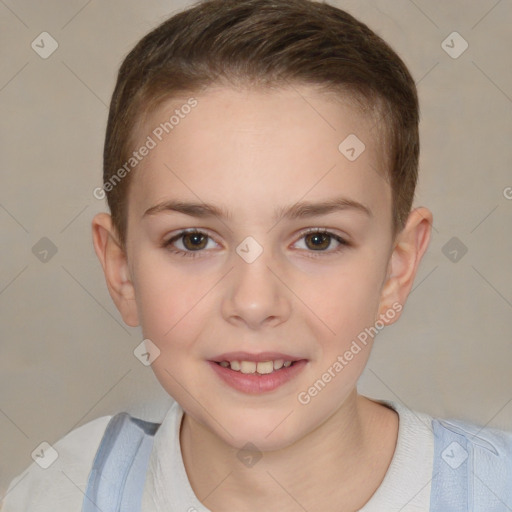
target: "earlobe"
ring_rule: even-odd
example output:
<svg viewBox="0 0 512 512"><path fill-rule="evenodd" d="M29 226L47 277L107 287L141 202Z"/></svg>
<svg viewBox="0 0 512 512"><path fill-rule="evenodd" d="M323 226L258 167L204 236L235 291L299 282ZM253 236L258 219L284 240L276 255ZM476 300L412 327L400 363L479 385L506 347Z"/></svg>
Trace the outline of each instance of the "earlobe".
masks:
<svg viewBox="0 0 512 512"><path fill-rule="evenodd" d="M431 211L423 207L419 207L410 212L405 228L398 235L389 262L386 280L382 288L379 314L382 315L397 302L403 307L411 290L421 260L429 244L433 219ZM394 323L400 315L393 317L393 321L387 323Z"/></svg>
<svg viewBox="0 0 512 512"><path fill-rule="evenodd" d="M106 213L99 213L93 218L92 225L92 232L94 249L103 269L108 289L113 300L127 325L134 327L139 325L138 316L135 299L135 292L129 270L126 254L120 244L112 222L111 216Z"/></svg>

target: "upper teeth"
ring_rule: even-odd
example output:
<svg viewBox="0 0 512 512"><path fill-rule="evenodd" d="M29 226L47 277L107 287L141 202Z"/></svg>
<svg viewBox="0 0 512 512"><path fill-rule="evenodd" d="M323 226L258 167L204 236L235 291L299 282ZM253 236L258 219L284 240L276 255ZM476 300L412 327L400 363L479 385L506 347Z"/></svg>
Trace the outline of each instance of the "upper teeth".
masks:
<svg viewBox="0 0 512 512"><path fill-rule="evenodd" d="M268 374L283 367L287 367L291 365L291 361L276 360L274 361L255 362L253 361L230 361L232 362L224 361L220 362L219 364L224 367L229 367L233 370L238 371L245 374L252 374L256 372L260 374Z"/></svg>

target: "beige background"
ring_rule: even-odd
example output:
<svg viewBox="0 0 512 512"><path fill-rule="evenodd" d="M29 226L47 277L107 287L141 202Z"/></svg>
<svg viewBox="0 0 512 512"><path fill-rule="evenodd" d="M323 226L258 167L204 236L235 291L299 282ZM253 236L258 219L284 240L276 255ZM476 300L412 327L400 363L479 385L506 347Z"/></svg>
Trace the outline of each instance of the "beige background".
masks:
<svg viewBox="0 0 512 512"><path fill-rule="evenodd" d="M93 189L101 184L101 155L108 105L119 63L139 38L173 12L190 3L185 1L84 0L35 2L27 0L0 1L0 68L1 150L0 224L2 231L0 281L1 342L0 365L0 491L31 462L30 453L43 441L54 442L72 429L95 418L122 410L153 420L160 419L171 401L152 375L132 354L142 339L140 330L126 327L111 300L91 243L90 222L95 213L106 209L106 205L92 196ZM509 1L343 0L332 2L360 18L391 44L404 59L418 83L422 109L422 151L420 177L415 206L426 205L434 212L433 238L400 322L382 331L360 385L361 392L373 397L402 401L406 406L435 415L456 417L504 428L512 428L512 198L512 144L512 69L510 65L512 5ZM50 33L60 46L48 59L42 59L31 47L31 42L43 31ZM469 48L455 60L440 45L455 30L469 43ZM44 236L57 247L57 253L42 263L31 249ZM455 263L442 250L454 236L467 247L467 253Z"/></svg>

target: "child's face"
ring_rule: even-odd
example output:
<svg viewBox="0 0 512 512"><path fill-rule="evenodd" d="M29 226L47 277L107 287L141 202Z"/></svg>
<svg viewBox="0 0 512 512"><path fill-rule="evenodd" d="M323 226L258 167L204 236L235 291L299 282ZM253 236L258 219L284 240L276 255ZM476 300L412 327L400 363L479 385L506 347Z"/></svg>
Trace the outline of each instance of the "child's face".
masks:
<svg viewBox="0 0 512 512"><path fill-rule="evenodd" d="M310 88L297 87L276 92L238 91L220 87L196 96L197 104L160 142L151 132L185 103L187 98L169 102L152 117L140 139L143 143L150 134L157 144L133 172L129 201L127 264L135 300L120 307L127 323L142 325L144 338L148 338L162 351L152 366L159 381L193 418L233 446L242 446L249 440L262 450L283 447L308 434L353 399L356 384L370 353L372 337L367 335L367 345L357 342L361 349L349 361L344 356L354 340L390 309L395 297L384 293L394 242L391 237L391 188L379 174L383 164L372 123L346 104L336 102ZM294 376L274 389L258 392L234 388L218 375L234 372L210 362L223 354L239 351L255 355L265 352L281 353L306 362L286 371ZM274 215L303 202L316 204L341 198L359 203L365 207L347 207L322 214L276 219ZM146 210L166 201L210 204L229 213L230 217L189 215L168 210L145 215ZM352 133L367 146L360 156L351 162L337 147ZM165 247L164 243L190 227L198 229L205 237L188 235ZM312 227L332 232L331 237L303 234ZM307 391L320 379L325 384L318 393ZM345 360L341 371L333 369L339 355ZM348 245L341 245L333 236L344 238ZM276 375L261 378L268 384ZM394 311L387 324L399 317Z"/></svg>

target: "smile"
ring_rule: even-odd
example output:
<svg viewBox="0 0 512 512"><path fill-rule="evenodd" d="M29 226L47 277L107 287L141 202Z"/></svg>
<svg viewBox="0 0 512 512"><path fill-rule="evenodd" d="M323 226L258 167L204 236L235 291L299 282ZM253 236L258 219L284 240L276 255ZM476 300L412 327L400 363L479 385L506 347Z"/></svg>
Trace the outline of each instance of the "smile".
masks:
<svg viewBox="0 0 512 512"><path fill-rule="evenodd" d="M224 384L237 391L248 394L260 394L274 391L293 379L304 369L308 362L306 359L302 359L293 361L277 360L259 361L233 360L231 361L223 360L219 362L215 361L208 361L209 365Z"/></svg>
<svg viewBox="0 0 512 512"><path fill-rule="evenodd" d="M281 359L278 360L258 362L250 361L222 361L217 364L225 368L229 368L234 371L238 371L244 374L252 374L257 373L261 375L270 374L283 368L286 368L292 365L292 361L284 361Z"/></svg>

